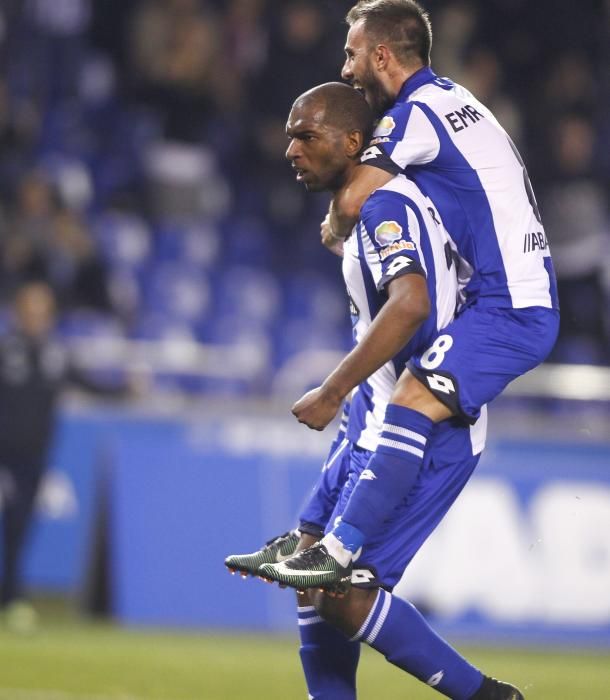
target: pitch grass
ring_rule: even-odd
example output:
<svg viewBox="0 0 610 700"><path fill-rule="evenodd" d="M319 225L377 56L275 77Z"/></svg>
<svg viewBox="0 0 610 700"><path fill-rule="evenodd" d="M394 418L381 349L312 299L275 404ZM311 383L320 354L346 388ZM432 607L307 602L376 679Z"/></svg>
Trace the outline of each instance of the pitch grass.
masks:
<svg viewBox="0 0 610 700"><path fill-rule="evenodd" d="M15 635L0 627L0 700L259 700L303 700L307 697L298 659L296 637L285 637L199 633L186 634L124 629L107 624L87 623L75 620L46 621L39 631L27 637ZM525 692L527 700L607 700L610 696L610 657L609 653L470 648L461 650L486 672L517 683ZM365 647L359 673L359 700L430 700L441 696L392 667L373 651Z"/></svg>

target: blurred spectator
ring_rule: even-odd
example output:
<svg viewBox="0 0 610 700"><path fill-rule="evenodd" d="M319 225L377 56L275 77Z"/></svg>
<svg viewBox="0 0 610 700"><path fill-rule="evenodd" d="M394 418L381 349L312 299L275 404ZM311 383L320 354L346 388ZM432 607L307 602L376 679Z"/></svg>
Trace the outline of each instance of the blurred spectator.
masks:
<svg viewBox="0 0 610 700"><path fill-rule="evenodd" d="M298 95L313 86L323 82L337 79L342 56L342 45L330 40L335 37L324 18L321 5L303 0L289 0L280 4L271 29L267 62L256 88L257 111L280 120L283 135L287 109ZM283 156L283 150L279 155Z"/></svg>
<svg viewBox="0 0 610 700"><path fill-rule="evenodd" d="M65 350L53 337L56 307L53 293L48 285L41 283L28 283L17 290L13 307L14 318L11 329L0 341L0 478L0 492L3 508L3 559L0 603L5 610L7 623L20 631L28 631L35 622L35 613L23 599L21 572L23 547L32 517L36 495L46 464L49 447L53 436L56 408L61 389L70 381L89 391L109 395L123 395L127 392L123 386L99 386L72 367Z"/></svg>
<svg viewBox="0 0 610 700"><path fill-rule="evenodd" d="M552 166L552 178L543 189L541 199L542 211L551 246L557 276L561 310L560 334L555 355L566 361L587 361L597 363L610 363L610 337L608 323L609 290L605 286L605 271L610 263L610 217L608 195L609 179L605 188L594 170L595 134L591 120L577 114L568 114L557 121L552 127L549 152Z"/></svg>
<svg viewBox="0 0 610 700"><path fill-rule="evenodd" d="M497 55L489 48L478 46L468 52L463 67L461 81L481 102L491 110L509 134L514 142L521 146L522 127L520 113L514 101L507 92L503 83L503 73Z"/></svg>
<svg viewBox="0 0 610 700"><path fill-rule="evenodd" d="M162 114L165 138L199 142L205 135L205 124L217 109L228 109L238 104L240 87L237 75L223 59L220 22L209 4L198 0L151 0L139 4L133 19L133 64L134 84L142 100L154 107ZM224 70L217 70L221 64Z"/></svg>
<svg viewBox="0 0 610 700"><path fill-rule="evenodd" d="M188 319L189 333L210 343L238 342L237 334L228 333L237 310L230 307L232 270L242 268L249 277L271 276L277 283L278 299L272 319L253 329L274 346L275 369L299 351L278 329L309 326L314 310L296 318L292 279L316 271L341 296L337 263L319 244L319 224L328 202L324 195L309 200L291 178L285 159L285 116L296 95L321 82L338 80L345 37L344 14L354 2L345 0L0 0L0 302L25 280L40 279L54 287L62 313L84 308L112 313L129 335L148 323L156 301L184 298L184 288L199 290L200 317ZM577 9L565 0L487 0L423 0L435 23L434 61L441 73L458 77L498 114L521 149L537 192L557 267L564 318L556 360L608 362L607 307L610 274L607 265L610 119L610 7L605 0L582 0ZM164 310L163 327L183 322L177 308ZM127 217L118 214L116 203L129 201ZM209 232L197 238L189 229Z"/></svg>
<svg viewBox="0 0 610 700"><path fill-rule="evenodd" d="M61 294L65 306L72 308L87 308L108 311L112 309L109 293L106 269L95 248L93 240L83 222L76 213L67 208L58 213L55 219L54 254L50 260L51 272L50 277Z"/></svg>
<svg viewBox="0 0 610 700"><path fill-rule="evenodd" d="M268 49L268 34L264 19L266 7L266 0L231 0L228 4L225 20L225 30L226 42L233 67L238 75L244 78L256 76L262 68L266 60Z"/></svg>
<svg viewBox="0 0 610 700"><path fill-rule="evenodd" d="M463 56L476 30L479 17L476 6L470 2L459 1L443 3L434 14L435 37L433 43L433 64L438 67L439 76L452 75L458 82L463 83L462 73L463 69Z"/></svg>
<svg viewBox="0 0 610 700"><path fill-rule="evenodd" d="M47 279L47 261L52 252L52 245L54 237L54 220L60 208L59 200L48 179L39 171L32 171L17 183L15 205L7 223L5 235L3 255L3 266L8 277L9 291L24 279L35 277Z"/></svg>
<svg viewBox="0 0 610 700"><path fill-rule="evenodd" d="M71 307L85 307L110 310L106 270L98 255L88 230L77 213L63 205L53 185L42 171L31 171L19 183L15 208L7 223L3 252L3 265L6 275L4 282L5 293L9 293L18 285L28 279L44 280L53 287L63 305Z"/></svg>

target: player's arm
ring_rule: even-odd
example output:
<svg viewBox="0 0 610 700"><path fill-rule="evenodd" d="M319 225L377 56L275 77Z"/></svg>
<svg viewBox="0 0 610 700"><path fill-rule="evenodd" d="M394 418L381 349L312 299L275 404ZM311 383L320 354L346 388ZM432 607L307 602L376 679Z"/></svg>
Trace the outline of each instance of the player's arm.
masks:
<svg viewBox="0 0 610 700"><path fill-rule="evenodd" d="M322 241L329 248L343 241L349 234L358 220L361 208L364 203L373 192L384 185L392 179L396 173L392 173L374 166L362 164L352 170L350 178L343 188L335 196L330 207L328 218L322 225Z"/></svg>
<svg viewBox="0 0 610 700"><path fill-rule="evenodd" d="M438 135L422 108L415 103L401 103L389 110L379 122L369 145L361 154L359 167L354 168L349 180L335 196L330 209L327 235L336 241L346 239L358 219L363 204L374 191L384 185L408 165L429 163L437 156L440 146ZM324 232L322 236L323 242L325 238Z"/></svg>
<svg viewBox="0 0 610 700"><path fill-rule="evenodd" d="M292 411L299 421L316 430L322 430L334 417L345 396L355 387L365 380L392 358L404 347L430 313L430 304L425 277L421 274L405 274L395 277L385 286L389 298L373 321L364 337L328 377L321 386L307 393L293 407ZM405 272L410 263L406 263Z"/></svg>

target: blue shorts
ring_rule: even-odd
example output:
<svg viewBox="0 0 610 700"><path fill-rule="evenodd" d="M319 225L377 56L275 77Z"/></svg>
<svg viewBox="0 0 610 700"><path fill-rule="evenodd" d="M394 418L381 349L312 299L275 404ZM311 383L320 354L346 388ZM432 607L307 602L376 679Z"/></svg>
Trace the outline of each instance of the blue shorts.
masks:
<svg viewBox="0 0 610 700"><path fill-rule="evenodd" d="M424 542L434 530L452 505L472 474L479 460L479 455L473 456L469 428L459 419L451 419L435 425L417 481L407 497L395 510L385 524L382 534L366 542L354 566L352 585L366 588L381 586L390 590L398 583L405 569ZM343 512L353 489L373 453L350 444L350 449L345 451L342 456L343 464L341 468L348 471L347 480L344 484L333 512L326 526L326 533L332 529Z"/></svg>
<svg viewBox="0 0 610 700"><path fill-rule="evenodd" d="M555 310L542 307L530 307L522 309L480 308L476 304L467 308L451 323L440 332L436 339L426 351L413 356L408 365L409 369L437 398L469 423L474 423L480 414L481 407L497 397L509 382L540 364L548 355L554 346L559 326L559 313Z"/></svg>
<svg viewBox="0 0 610 700"><path fill-rule="evenodd" d="M344 437L338 437L332 444L317 481L308 499L303 506L299 514L299 528L302 533L309 534L316 537L321 537L336 504L338 496L348 477L350 465L350 457L351 443Z"/></svg>

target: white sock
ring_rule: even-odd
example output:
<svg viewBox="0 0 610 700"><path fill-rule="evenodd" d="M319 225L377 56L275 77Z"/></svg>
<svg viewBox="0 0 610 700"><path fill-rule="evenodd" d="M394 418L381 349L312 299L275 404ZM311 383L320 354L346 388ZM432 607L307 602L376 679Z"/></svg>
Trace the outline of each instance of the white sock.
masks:
<svg viewBox="0 0 610 700"><path fill-rule="evenodd" d="M352 552L344 547L341 541L331 533L329 533L322 538L321 542L326 548L332 557L336 559L343 567L347 567L352 560Z"/></svg>

